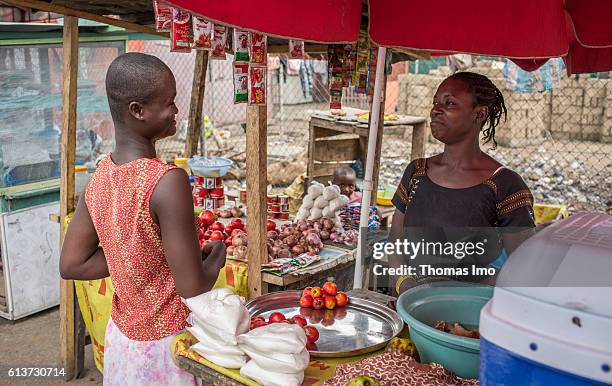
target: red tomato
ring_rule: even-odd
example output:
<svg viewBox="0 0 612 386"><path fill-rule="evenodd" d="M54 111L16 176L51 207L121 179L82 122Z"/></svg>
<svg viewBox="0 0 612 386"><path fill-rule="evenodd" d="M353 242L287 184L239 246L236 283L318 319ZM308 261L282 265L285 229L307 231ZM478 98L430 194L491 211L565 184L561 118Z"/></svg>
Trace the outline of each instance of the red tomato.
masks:
<svg viewBox="0 0 612 386"><path fill-rule="evenodd" d="M274 312L270 315L269 320L269 322L272 323L278 323L282 322L286 320L285 316L282 313L278 312Z"/></svg>
<svg viewBox="0 0 612 386"><path fill-rule="evenodd" d="M335 297L336 301L336 305L340 307L346 306L346 305L348 302L348 296L343 292L338 292Z"/></svg>
<svg viewBox="0 0 612 386"><path fill-rule="evenodd" d="M256 320L261 320L259 321L265 322L265 318L263 317L264 316L259 315L251 317L251 322L252 322Z"/></svg>
<svg viewBox="0 0 612 386"><path fill-rule="evenodd" d="M307 308L312 307L313 303L313 299L311 295L303 295L300 300L300 306L303 307Z"/></svg>
<svg viewBox="0 0 612 386"><path fill-rule="evenodd" d="M228 226L225 226L224 232L226 236L230 236L232 232L235 229L230 225L226 225Z"/></svg>
<svg viewBox="0 0 612 386"><path fill-rule="evenodd" d="M319 297L317 299L316 297L313 301L312 307L316 310L320 310L320 309L324 308L324 302L323 298Z"/></svg>
<svg viewBox="0 0 612 386"><path fill-rule="evenodd" d="M246 233L241 229L234 228L231 232L231 235L232 237L239 233Z"/></svg>
<svg viewBox="0 0 612 386"><path fill-rule="evenodd" d="M227 237L224 241L224 242L227 247L232 246L232 239L231 237Z"/></svg>
<svg viewBox="0 0 612 386"><path fill-rule="evenodd" d="M241 219L237 218L233 218L230 223L231 226L235 229L244 229L245 225L243 221Z"/></svg>
<svg viewBox="0 0 612 386"><path fill-rule="evenodd" d="M337 287L335 283L327 281L323 286L322 289L327 295L334 296L337 294Z"/></svg>
<svg viewBox="0 0 612 386"><path fill-rule="evenodd" d="M336 306L336 300L334 296L332 296L328 295L324 297L324 306L329 310L333 310Z"/></svg>
<svg viewBox="0 0 612 386"><path fill-rule="evenodd" d="M223 232L225 228L223 224L221 222L217 221L216 221L210 226L209 230L210 229L214 231L219 231Z"/></svg>
<svg viewBox="0 0 612 386"><path fill-rule="evenodd" d="M205 232L204 233L204 240L209 240L213 232L213 231L209 229Z"/></svg>
<svg viewBox="0 0 612 386"><path fill-rule="evenodd" d="M205 239L204 234L205 233L201 228L198 232L198 238L200 241Z"/></svg>
<svg viewBox="0 0 612 386"><path fill-rule="evenodd" d="M212 211L208 210L204 210L200 215L200 219L203 225L205 226L209 226L215 222L216 217Z"/></svg>
<svg viewBox="0 0 612 386"><path fill-rule="evenodd" d="M312 296L311 292L312 288L313 287L306 287L303 291L302 295L305 296L303 295L308 295Z"/></svg>
<svg viewBox="0 0 612 386"><path fill-rule="evenodd" d="M212 241L224 241L224 236L222 232L220 231L213 231L211 235L209 240Z"/></svg>
<svg viewBox="0 0 612 386"><path fill-rule="evenodd" d="M319 331L313 326L307 326L303 328L306 335L308 344L309 343L315 343L319 338Z"/></svg>
<svg viewBox="0 0 612 386"><path fill-rule="evenodd" d="M268 219L266 223L267 232L268 231L275 230L276 228L276 224L273 220L269 219Z"/></svg>
<svg viewBox="0 0 612 386"><path fill-rule="evenodd" d="M291 319L295 325L296 324L297 324L303 327L304 327L307 325L307 321L306 320L303 316L299 315L294 315Z"/></svg>

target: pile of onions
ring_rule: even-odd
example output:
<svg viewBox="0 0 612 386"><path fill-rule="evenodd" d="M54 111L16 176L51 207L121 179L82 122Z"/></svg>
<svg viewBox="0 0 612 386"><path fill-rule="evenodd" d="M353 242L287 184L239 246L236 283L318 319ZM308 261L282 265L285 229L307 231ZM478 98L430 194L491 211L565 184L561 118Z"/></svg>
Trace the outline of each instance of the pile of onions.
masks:
<svg viewBox="0 0 612 386"><path fill-rule="evenodd" d="M290 258L306 253L312 256L317 255L323 247L322 240L328 240L334 230L334 222L328 218L322 218L318 220L300 220L295 223L289 224L283 224L278 231L269 231L267 235L267 243L269 260L280 258Z"/></svg>

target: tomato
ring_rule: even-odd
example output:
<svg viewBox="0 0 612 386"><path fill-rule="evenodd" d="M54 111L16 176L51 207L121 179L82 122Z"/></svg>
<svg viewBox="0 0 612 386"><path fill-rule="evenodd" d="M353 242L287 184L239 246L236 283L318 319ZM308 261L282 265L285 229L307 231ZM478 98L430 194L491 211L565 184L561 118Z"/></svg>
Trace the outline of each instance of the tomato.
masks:
<svg viewBox="0 0 612 386"><path fill-rule="evenodd" d="M204 232L203 237L204 235L204 240L209 240L213 232L212 230L206 230L208 231Z"/></svg>
<svg viewBox="0 0 612 386"><path fill-rule="evenodd" d="M334 296L337 294L337 287L335 283L327 281L323 286L322 289L327 295Z"/></svg>
<svg viewBox="0 0 612 386"><path fill-rule="evenodd" d="M312 296L311 292L312 288L313 287L306 287L303 291L302 296L308 295Z"/></svg>
<svg viewBox="0 0 612 386"><path fill-rule="evenodd" d="M251 322L250 327L251 330L257 328L265 326L270 324L264 321L258 320L254 320L256 321Z"/></svg>
<svg viewBox="0 0 612 386"><path fill-rule="evenodd" d="M269 320L269 322L272 323L279 323L284 321L286 320L285 315L279 312L274 312L270 315Z"/></svg>
<svg viewBox="0 0 612 386"><path fill-rule="evenodd" d="M209 240L212 241L224 241L224 236L222 232L220 231L213 231L211 235Z"/></svg>
<svg viewBox="0 0 612 386"><path fill-rule="evenodd" d="M313 299L311 295L303 295L300 300L300 306L303 307L307 308L312 307L313 303Z"/></svg>
<svg viewBox="0 0 612 386"><path fill-rule="evenodd" d="M329 310L333 310L336 306L336 300L334 296L332 296L328 295L324 297L324 306Z"/></svg>
<svg viewBox="0 0 612 386"><path fill-rule="evenodd" d="M309 343L315 343L319 338L319 331L313 326L307 326L303 328L306 335L308 344Z"/></svg>
<svg viewBox="0 0 612 386"><path fill-rule="evenodd" d="M226 246L226 247L233 246L232 243L232 239L231 237L227 237L224 241L224 242Z"/></svg>
<svg viewBox="0 0 612 386"><path fill-rule="evenodd" d="M237 218L233 218L230 223L231 226L235 229L244 229L245 225L243 221L241 219Z"/></svg>
<svg viewBox="0 0 612 386"><path fill-rule="evenodd" d="M216 217L212 211L208 210L204 210L200 215L200 219L203 225L205 226L209 226L215 222L216 218Z"/></svg>
<svg viewBox="0 0 612 386"><path fill-rule="evenodd" d="M311 290L311 296L314 298L318 298L322 296L322 291L320 287L313 287Z"/></svg>
<svg viewBox="0 0 612 386"><path fill-rule="evenodd" d="M234 228L231 232L231 236L233 237L237 234L242 233L246 233L241 229Z"/></svg>
<svg viewBox="0 0 612 386"><path fill-rule="evenodd" d="M266 221L266 225L267 231L276 230L276 224L273 220L269 219Z"/></svg>
<svg viewBox="0 0 612 386"><path fill-rule="evenodd" d="M343 292L338 292L335 297L336 301L336 305L340 307L346 306L346 305L348 302L348 296Z"/></svg>
<svg viewBox="0 0 612 386"><path fill-rule="evenodd" d="M263 322L265 322L265 318L263 316L259 315L255 316L252 316L251 318L251 322L256 321L254 320L259 320Z"/></svg>
<svg viewBox="0 0 612 386"><path fill-rule="evenodd" d="M225 228L223 224L221 222L217 221L215 221L210 227L211 230L215 231L219 231L223 232Z"/></svg>
<svg viewBox="0 0 612 386"><path fill-rule="evenodd" d="M225 226L225 227L224 231L223 231L226 236L230 236L234 228L230 225L229 225Z"/></svg>
<svg viewBox="0 0 612 386"><path fill-rule="evenodd" d="M299 315L294 315L291 319L295 325L296 323L302 327L304 327L307 325L307 321L306 320L303 316Z"/></svg>
<svg viewBox="0 0 612 386"><path fill-rule="evenodd" d="M320 309L324 308L324 302L323 298L319 297L317 299L316 297L313 301L312 307L316 310L320 310Z"/></svg>
<svg viewBox="0 0 612 386"><path fill-rule="evenodd" d="M198 238L200 241L205 239L204 235L205 233L201 228L198 232Z"/></svg>

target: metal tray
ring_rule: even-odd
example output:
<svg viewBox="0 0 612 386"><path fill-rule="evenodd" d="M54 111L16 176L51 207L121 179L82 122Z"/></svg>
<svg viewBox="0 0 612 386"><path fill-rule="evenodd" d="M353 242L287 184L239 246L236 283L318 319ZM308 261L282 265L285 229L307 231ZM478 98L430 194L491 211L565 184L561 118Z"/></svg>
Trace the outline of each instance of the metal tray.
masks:
<svg viewBox="0 0 612 386"><path fill-rule="evenodd" d="M312 357L345 357L359 355L379 350L384 347L389 341L400 333L403 327L403 321L396 312L382 305L371 301L358 298L350 298L347 306L337 308L333 310L316 310L309 308L300 308L299 303L301 291L285 291L266 294L249 302L246 306L251 316L262 315L267 319L271 313L276 311L281 312L288 318L299 313L306 318L309 325L315 326L319 331L320 336L315 349L309 351Z"/></svg>

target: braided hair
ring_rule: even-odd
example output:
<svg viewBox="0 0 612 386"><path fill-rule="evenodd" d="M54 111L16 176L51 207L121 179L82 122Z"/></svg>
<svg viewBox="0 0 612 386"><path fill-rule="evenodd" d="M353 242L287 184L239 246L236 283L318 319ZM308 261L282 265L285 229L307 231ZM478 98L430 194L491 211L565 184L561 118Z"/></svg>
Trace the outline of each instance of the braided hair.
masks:
<svg viewBox="0 0 612 386"><path fill-rule="evenodd" d="M505 104L504 98L501 92L493 83L489 78L483 75L471 72L457 72L448 78L462 80L468 87L469 92L472 94L476 106L488 106L488 114L482 125L484 143L488 143L493 140L493 149L498 145L495 139L496 126L497 128L503 115L505 122L507 115L507 110Z"/></svg>

